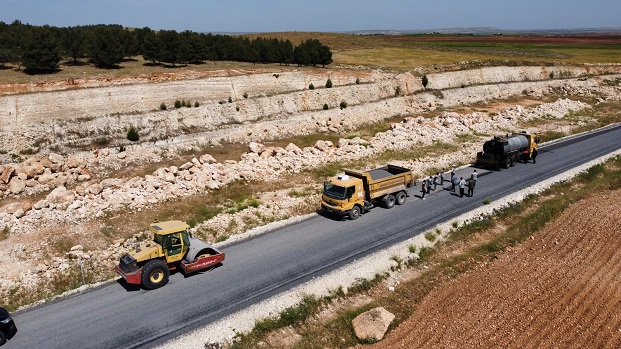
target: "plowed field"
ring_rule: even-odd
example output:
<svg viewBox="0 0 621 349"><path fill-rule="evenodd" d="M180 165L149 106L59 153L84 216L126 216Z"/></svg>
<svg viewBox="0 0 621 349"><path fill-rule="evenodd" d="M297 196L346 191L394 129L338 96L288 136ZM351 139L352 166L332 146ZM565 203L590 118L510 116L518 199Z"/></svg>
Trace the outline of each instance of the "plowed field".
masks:
<svg viewBox="0 0 621 349"><path fill-rule="evenodd" d="M621 348L621 247L621 191L602 193L573 206L522 245L502 254L491 264L449 282L426 297L413 315L371 348Z"/></svg>

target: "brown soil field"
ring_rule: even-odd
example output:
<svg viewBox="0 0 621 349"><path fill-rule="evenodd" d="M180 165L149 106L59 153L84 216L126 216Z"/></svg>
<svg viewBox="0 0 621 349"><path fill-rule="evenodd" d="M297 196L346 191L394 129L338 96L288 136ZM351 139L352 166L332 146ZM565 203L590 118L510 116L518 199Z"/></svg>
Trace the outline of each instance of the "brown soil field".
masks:
<svg viewBox="0 0 621 349"><path fill-rule="evenodd" d="M391 38L394 40L417 41L430 42L444 41L459 42L481 42L504 43L544 44L577 45L619 44L621 44L621 35L572 35L546 36L532 35L510 36L501 35L487 36L478 36L456 35L440 36L432 35L428 36L420 35L412 36L395 36Z"/></svg>
<svg viewBox="0 0 621 349"><path fill-rule="evenodd" d="M385 339L375 345L358 347L387 349L400 348L620 348L621 343L621 230L619 226L621 214L620 190L598 194L571 207L525 243L498 255L494 261L445 284L428 295L418 307L412 316L390 332Z"/></svg>

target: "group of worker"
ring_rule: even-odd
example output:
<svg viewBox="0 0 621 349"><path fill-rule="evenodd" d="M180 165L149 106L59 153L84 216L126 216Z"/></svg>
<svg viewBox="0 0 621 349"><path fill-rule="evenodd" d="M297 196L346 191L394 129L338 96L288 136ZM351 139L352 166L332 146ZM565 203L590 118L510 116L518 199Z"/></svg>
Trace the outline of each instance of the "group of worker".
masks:
<svg viewBox="0 0 621 349"><path fill-rule="evenodd" d="M478 176L476 169L472 173L469 180L467 180L462 177L457 178L454 166L450 172L450 182L451 186L449 190L456 193L456 188L459 187L459 196L464 197L466 186L468 190L467 197L472 197L473 196ZM425 195L430 193L431 190L435 191L438 184L443 187L445 179L445 170L443 169L432 176L430 176L422 181L422 185L421 192L422 192L421 199L425 201Z"/></svg>

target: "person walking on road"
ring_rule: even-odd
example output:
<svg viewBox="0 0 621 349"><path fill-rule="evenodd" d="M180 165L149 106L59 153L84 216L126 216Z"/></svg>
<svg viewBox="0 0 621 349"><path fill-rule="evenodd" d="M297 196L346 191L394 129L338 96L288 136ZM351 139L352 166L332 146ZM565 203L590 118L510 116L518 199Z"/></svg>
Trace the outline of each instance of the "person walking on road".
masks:
<svg viewBox="0 0 621 349"><path fill-rule="evenodd" d="M433 178L433 186L434 184L433 190L435 191L437 187L438 183L439 176L439 172L437 172L435 176Z"/></svg>
<svg viewBox="0 0 621 349"><path fill-rule="evenodd" d="M460 177L459 185L460 191L460 198L463 198L464 195L466 182L465 181L463 178L464 177Z"/></svg>
<svg viewBox="0 0 621 349"><path fill-rule="evenodd" d="M472 176L472 177L468 182L468 197L472 197L473 195L474 190L476 181L474 180L474 176Z"/></svg>
<svg viewBox="0 0 621 349"><path fill-rule="evenodd" d="M475 169L472 174L471 177L471 178L475 183L475 185L478 177L478 174L476 170L477 169Z"/></svg>
<svg viewBox="0 0 621 349"><path fill-rule="evenodd" d="M533 164L536 163L536 158L538 154L538 152L537 148L534 148L532 152L532 155L531 155L533 162Z"/></svg>
<svg viewBox="0 0 621 349"><path fill-rule="evenodd" d="M421 199L424 200L425 198L426 190L427 192L426 185L427 181L425 180L422 181L421 189L422 195L421 194Z"/></svg>
<svg viewBox="0 0 621 349"><path fill-rule="evenodd" d="M440 185L442 186L444 182L445 171L443 167L440 173Z"/></svg>

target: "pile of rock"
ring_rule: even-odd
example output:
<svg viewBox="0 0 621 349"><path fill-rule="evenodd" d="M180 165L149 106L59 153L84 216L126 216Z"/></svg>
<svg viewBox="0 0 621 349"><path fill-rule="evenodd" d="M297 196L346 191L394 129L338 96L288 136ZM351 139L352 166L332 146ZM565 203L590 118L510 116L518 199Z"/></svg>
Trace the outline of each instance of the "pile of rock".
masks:
<svg viewBox="0 0 621 349"><path fill-rule="evenodd" d="M87 181L91 179L91 173L85 166L84 162L77 156L70 156L66 158L57 154L52 153L46 156L38 155L30 158L24 162L19 164L14 164L0 165L0 193L4 196L11 194L17 195L27 191L30 195L35 192L48 191L53 188L73 183Z"/></svg>

